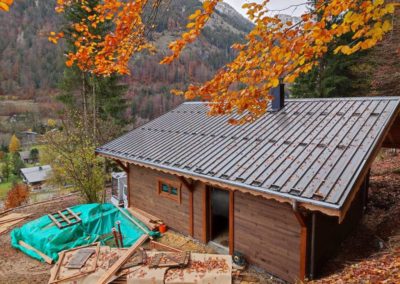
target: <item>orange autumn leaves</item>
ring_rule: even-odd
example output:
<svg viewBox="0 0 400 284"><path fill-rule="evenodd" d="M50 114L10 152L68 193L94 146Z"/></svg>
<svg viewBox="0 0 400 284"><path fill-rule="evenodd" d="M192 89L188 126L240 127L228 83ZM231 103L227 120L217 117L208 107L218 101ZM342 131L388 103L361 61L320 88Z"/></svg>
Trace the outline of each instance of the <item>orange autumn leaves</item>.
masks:
<svg viewBox="0 0 400 284"><path fill-rule="evenodd" d="M69 28L72 32L71 34L73 38L76 51L67 53L67 58L66 65L70 67L75 64L83 71L106 76L114 73L125 74L129 74L128 63L133 54L137 53L145 49L152 50L154 49L152 45L148 43L145 37L145 26L142 21L142 14L147 0L126 1L112 0L108 0L100 1L98 5L91 8L85 0L57 0L56 12L62 13L73 6L79 5L79 8L87 12L89 16L78 23L71 24ZM105 35L100 35L97 31L97 26L106 22L114 25L114 29ZM57 34L53 32L48 39L55 44L65 34L61 33Z"/></svg>
<svg viewBox="0 0 400 284"><path fill-rule="evenodd" d="M392 28L390 15L394 13L395 3L386 3L382 0L316 0L314 11L303 14L299 23L283 22L272 15L268 8L269 0L258 3L246 3L242 6L247 10L247 15L255 24L253 30L247 35L245 43L232 46L237 50L237 58L219 70L210 81L196 85L190 85L186 91L175 91L176 94L184 94L187 99L199 99L211 101L211 114L224 114L234 111L247 112L241 122L253 120L264 113L270 100L270 89L277 86L281 78L286 82L292 82L302 73L306 73L316 66L323 55L328 51L328 47L344 34L352 33L353 39L352 44L335 47L335 53L351 54L360 50L370 48L377 44ZM145 39L145 25L142 20L143 10L148 0L103 0L93 10L87 11L90 15L87 19L73 26L76 51L68 54L67 66L75 64L81 69L100 75L109 75L113 73L129 74L128 63L133 55L145 49L154 50L153 46ZM195 41L214 12L219 0L205 0L201 9L197 10L190 16L186 29L179 39L169 44L171 54L162 59L161 64L168 64L175 60L187 45ZM57 11L62 13L70 6L80 3L82 9L88 8L85 0L58 0ZM97 25L109 20L115 27L113 31L104 36L96 35L93 31ZM61 35L53 33L51 40L56 42Z"/></svg>
<svg viewBox="0 0 400 284"><path fill-rule="evenodd" d="M8 12L10 7L13 3L14 0L0 0L0 11L4 11Z"/></svg>
<svg viewBox="0 0 400 284"><path fill-rule="evenodd" d="M351 54L359 50L373 47L392 27L389 15L394 13L394 4L385 4L383 0L368 1L346 0L317 1L315 11L302 15L300 22L296 24L284 22L268 13L268 0L259 4L255 3L243 4L250 19L255 23L255 28L248 34L246 43L233 45L239 53L233 61L222 68L210 81L197 85L192 85L184 92L175 91L176 94L184 94L187 99L201 98L211 102L211 114L226 114L235 110L241 113L245 111L246 115L238 122L252 121L264 113L271 98L269 94L271 89L279 84L280 77L286 82L292 82L302 73L306 73L318 64L319 60L328 50L328 46L342 36L348 33L353 32L353 42L349 45L342 45L335 48L335 53ZM183 38L170 45L174 47ZM177 56L175 50L172 49L173 57Z"/></svg>

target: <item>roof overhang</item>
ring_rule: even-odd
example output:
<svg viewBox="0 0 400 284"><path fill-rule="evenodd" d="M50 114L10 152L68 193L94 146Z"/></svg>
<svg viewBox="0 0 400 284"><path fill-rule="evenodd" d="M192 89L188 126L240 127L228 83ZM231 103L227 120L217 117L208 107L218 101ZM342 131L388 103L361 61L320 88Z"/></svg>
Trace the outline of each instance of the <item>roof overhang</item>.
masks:
<svg viewBox="0 0 400 284"><path fill-rule="evenodd" d="M165 165L161 165L146 161L129 160L123 157L116 155L107 154L102 152L96 151L97 154L103 157L128 164L132 164L138 166L147 168L158 171L177 176L199 181L203 182L208 185L250 194L255 196L259 196L268 199L277 201L283 203L287 203L291 205L298 204L296 205L311 211L319 211L330 216L341 217L341 212L340 207L317 201L313 201L299 197L297 198L289 194L285 194L273 191L274 190L266 190L253 186L231 181L224 181L204 175L170 167Z"/></svg>
<svg viewBox="0 0 400 284"><path fill-rule="evenodd" d="M339 218L339 222L343 221L351 205L367 175L374 160L382 146L386 146L388 140L397 145L400 145L400 105L398 104L391 112L388 117L383 128L377 133L369 151L366 155L361 165L354 174L352 183L347 186L347 196L345 200L342 204L335 204L303 197L266 188L262 188L241 182L219 178L204 174L150 161L128 157L115 151L108 151L104 149L97 149L95 154L123 163L126 169L126 165L131 164L182 177L203 182L206 184L235 191L239 191L289 204L307 209L311 211L317 211L330 216L334 216Z"/></svg>

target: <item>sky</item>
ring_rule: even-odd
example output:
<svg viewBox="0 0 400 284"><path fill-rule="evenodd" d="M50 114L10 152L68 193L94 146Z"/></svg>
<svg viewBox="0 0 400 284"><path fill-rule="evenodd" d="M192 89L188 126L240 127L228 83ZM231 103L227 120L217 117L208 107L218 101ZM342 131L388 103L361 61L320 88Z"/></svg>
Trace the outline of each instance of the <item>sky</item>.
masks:
<svg viewBox="0 0 400 284"><path fill-rule="evenodd" d="M277 13L286 14L294 16L299 16L305 12L306 10L306 5L304 5L293 7L287 9L289 6L301 4L308 2L307 0L270 0L269 6L270 10L275 10L286 9L282 11L271 12L273 13ZM232 6L238 11L245 16L245 11L240 7L246 2L262 2L262 0L224 0L224 1Z"/></svg>

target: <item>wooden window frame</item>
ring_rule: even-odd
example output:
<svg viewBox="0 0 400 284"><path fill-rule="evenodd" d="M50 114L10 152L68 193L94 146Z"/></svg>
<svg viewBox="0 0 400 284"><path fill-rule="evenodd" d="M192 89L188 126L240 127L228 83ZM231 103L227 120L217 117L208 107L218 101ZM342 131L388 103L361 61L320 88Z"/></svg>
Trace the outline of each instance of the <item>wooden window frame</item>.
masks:
<svg viewBox="0 0 400 284"><path fill-rule="evenodd" d="M174 181L166 179L158 179L157 182L157 191L158 195L169 199L181 204L181 185L178 183ZM164 184L168 186L170 191L172 187L177 189L177 195L174 195L169 192L169 193L162 191L162 184Z"/></svg>

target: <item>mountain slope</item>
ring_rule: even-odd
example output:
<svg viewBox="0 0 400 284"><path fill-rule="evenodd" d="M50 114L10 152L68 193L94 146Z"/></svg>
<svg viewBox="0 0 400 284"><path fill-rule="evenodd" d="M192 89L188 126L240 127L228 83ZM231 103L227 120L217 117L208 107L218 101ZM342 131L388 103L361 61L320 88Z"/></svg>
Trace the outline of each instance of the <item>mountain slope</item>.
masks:
<svg viewBox="0 0 400 284"><path fill-rule="evenodd" d="M155 24L155 28L149 35L150 40L154 42L158 49L158 53L154 56L140 54L132 59L131 66L132 75L124 79L130 87L127 97L131 103L130 113L134 112L134 117L146 119L153 117L179 103L182 99L168 95L170 87L184 87L190 82L202 82L212 77L215 71L234 57L234 51L229 47L235 42L243 40L244 36L252 27L252 23L243 17L227 4L219 5L216 13L208 24L199 40L188 47L177 61L167 66L162 66L157 63L168 53L167 45L185 30L188 15L201 7L201 2L197 0L174 0L162 2ZM29 98L37 101L45 100L49 92L57 92L57 86L61 79L64 68L63 45L55 46L47 41L47 36L50 31L59 29L61 21L60 16L54 12L55 0L16 0L10 12L0 14L0 95L6 95L16 98Z"/></svg>

